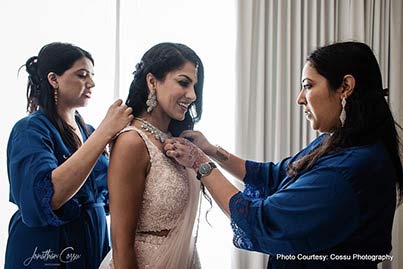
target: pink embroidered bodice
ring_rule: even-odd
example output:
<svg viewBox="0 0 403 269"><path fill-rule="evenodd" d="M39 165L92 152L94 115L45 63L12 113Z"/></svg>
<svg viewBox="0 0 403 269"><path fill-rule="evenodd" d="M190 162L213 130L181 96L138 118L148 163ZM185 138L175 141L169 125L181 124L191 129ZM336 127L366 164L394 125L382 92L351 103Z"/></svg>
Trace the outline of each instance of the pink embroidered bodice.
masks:
<svg viewBox="0 0 403 269"><path fill-rule="evenodd" d="M186 169L164 155L158 147L154 144L151 141L143 131L133 126L128 126L119 133L134 130L139 134L144 141L150 157L150 168L146 180L142 203L137 228L137 232L143 232L169 230L173 229L188 201L189 197L189 186Z"/></svg>

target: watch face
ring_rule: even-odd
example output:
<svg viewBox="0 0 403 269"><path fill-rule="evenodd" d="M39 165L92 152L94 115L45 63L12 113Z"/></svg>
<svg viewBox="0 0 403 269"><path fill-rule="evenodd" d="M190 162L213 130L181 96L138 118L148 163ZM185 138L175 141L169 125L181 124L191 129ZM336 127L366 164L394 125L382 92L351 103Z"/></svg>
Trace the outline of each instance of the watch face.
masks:
<svg viewBox="0 0 403 269"><path fill-rule="evenodd" d="M209 163L204 163L200 165L199 170L200 174L204 175L209 173L211 169L211 167Z"/></svg>

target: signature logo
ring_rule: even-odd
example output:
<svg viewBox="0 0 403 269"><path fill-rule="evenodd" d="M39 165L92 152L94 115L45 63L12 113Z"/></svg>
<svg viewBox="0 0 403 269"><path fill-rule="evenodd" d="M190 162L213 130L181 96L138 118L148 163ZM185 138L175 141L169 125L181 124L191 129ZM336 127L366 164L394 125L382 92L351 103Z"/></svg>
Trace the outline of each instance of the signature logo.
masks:
<svg viewBox="0 0 403 269"><path fill-rule="evenodd" d="M65 264L73 262L79 259L80 259L81 255L77 253L74 252L74 248L72 247L67 247L63 249L62 249L60 253L55 252L51 249L47 249L40 252L38 251L38 247L35 247L33 254L29 257L26 258L23 263L24 266L29 266L33 261L37 261L40 260L44 262L46 267L46 265L51 266L56 266L61 264L59 263L63 263Z"/></svg>

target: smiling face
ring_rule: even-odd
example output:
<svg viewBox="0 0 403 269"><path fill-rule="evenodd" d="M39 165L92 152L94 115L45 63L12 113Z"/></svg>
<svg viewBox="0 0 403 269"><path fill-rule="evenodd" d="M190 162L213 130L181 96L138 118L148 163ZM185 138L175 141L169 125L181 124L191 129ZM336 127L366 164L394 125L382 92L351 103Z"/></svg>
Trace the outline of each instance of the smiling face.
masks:
<svg viewBox="0 0 403 269"><path fill-rule="evenodd" d="M154 109L152 113L156 113L164 115L169 118L181 121L185 119L185 114L190 106L196 99L194 87L197 82L197 71L195 65L191 62L188 61L180 68L167 73L163 80L154 80L154 85L150 87L156 92L158 105Z"/></svg>
<svg viewBox="0 0 403 269"><path fill-rule="evenodd" d="M76 61L70 69L66 70L61 76L55 75L56 79L56 85L51 82L52 85L57 88L58 98L58 104L56 105L66 108L75 108L82 107L87 105L88 101L91 97L91 91L95 84L93 80L94 73L93 69L93 65L91 61L87 58L83 57Z"/></svg>
<svg viewBox="0 0 403 269"><path fill-rule="evenodd" d="M308 61L303 68L301 81L302 85L302 88L297 98L298 104L304 106L304 110L306 117L311 123L312 129L322 132L332 132L340 123L339 117L341 112L341 96L342 88L338 88L336 91L332 91L329 87L327 79L318 73Z"/></svg>

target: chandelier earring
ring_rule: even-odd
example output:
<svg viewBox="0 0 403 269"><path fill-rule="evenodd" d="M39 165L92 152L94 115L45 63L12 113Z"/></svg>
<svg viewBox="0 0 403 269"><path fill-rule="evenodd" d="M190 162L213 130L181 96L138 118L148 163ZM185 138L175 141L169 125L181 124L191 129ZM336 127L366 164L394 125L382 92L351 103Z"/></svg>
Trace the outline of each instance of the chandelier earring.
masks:
<svg viewBox="0 0 403 269"><path fill-rule="evenodd" d="M58 88L54 88L54 101L56 107L58 103Z"/></svg>
<svg viewBox="0 0 403 269"><path fill-rule="evenodd" d="M345 112L346 98L344 97L342 97L341 103L342 107L342 111L341 112L339 118L341 122L341 127L344 127L345 122L346 118L346 110Z"/></svg>
<svg viewBox="0 0 403 269"><path fill-rule="evenodd" d="M151 113L153 109L157 106L157 100L155 91L150 91L150 94L149 92L148 98L146 102L147 108L147 112L150 113Z"/></svg>

